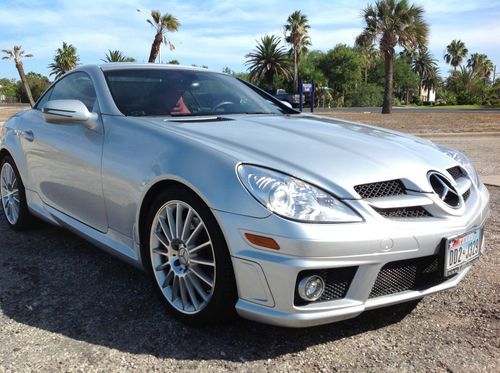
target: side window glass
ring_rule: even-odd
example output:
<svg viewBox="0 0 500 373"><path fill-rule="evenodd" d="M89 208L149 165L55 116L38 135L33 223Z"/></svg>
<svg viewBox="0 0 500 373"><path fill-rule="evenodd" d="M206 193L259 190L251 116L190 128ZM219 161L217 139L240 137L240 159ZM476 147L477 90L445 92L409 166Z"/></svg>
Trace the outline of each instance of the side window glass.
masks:
<svg viewBox="0 0 500 373"><path fill-rule="evenodd" d="M52 88L37 102L36 109L37 109L41 110L44 106L47 101L49 101L53 90L53 88Z"/></svg>
<svg viewBox="0 0 500 373"><path fill-rule="evenodd" d="M96 100L96 95L94 87L90 78L88 75L82 72L76 72L66 77L56 84L51 95L50 100L55 100L70 99L79 100L84 103L89 111L92 111Z"/></svg>

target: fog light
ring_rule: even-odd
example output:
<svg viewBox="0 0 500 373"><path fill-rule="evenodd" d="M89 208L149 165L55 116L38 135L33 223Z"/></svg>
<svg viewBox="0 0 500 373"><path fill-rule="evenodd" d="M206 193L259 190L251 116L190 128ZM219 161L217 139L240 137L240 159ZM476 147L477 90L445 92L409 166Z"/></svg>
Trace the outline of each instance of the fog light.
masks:
<svg viewBox="0 0 500 373"><path fill-rule="evenodd" d="M299 283L298 286L298 292L301 298L306 301L315 301L319 299L323 295L325 288L325 284L323 279L320 276L314 275L303 278Z"/></svg>

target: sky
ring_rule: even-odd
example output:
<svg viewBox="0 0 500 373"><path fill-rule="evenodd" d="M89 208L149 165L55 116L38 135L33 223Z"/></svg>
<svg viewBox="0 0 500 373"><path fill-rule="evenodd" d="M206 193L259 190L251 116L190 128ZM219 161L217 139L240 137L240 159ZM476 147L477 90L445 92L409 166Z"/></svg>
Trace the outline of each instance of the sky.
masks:
<svg viewBox="0 0 500 373"><path fill-rule="evenodd" d="M288 15L296 10L300 10L309 17L312 49L327 51L339 43L353 45L355 37L362 29L361 10L374 0L274 0L237 1L233 0L202 1L186 0L162 1L140 0L0 0L0 49L10 49L15 45L21 45L26 52L35 56L24 60L25 72L34 71L48 76L50 72L47 66L51 63L56 49L65 41L75 46L82 64L101 63L108 49L121 51L127 56L135 57L138 62L147 62L155 30L146 22L150 10L155 9L172 14L178 18L181 24L180 31L167 35L175 46L174 52L162 46L162 61L175 59L184 65L207 65L211 70L220 71L226 66L237 72L246 71L245 55L256 47L256 40L266 34L283 35L283 26ZM429 50L439 62L441 74L446 76L449 70L443 59L445 48L454 38L464 41L470 52L486 53L496 66L500 64L500 0L414 0L415 4L423 6L425 10L425 18L430 25ZM0 78L18 78L18 74L12 61L0 61ZM500 76L500 65L496 73Z"/></svg>

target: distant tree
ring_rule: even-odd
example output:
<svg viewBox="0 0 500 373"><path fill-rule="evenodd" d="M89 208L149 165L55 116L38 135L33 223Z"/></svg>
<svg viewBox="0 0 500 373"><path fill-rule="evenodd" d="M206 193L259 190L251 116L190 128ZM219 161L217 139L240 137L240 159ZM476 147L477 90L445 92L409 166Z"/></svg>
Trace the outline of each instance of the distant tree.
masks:
<svg viewBox="0 0 500 373"><path fill-rule="evenodd" d="M444 55L444 59L446 63L451 65L456 72L457 68L461 63L468 53L468 49L466 48L464 43L460 40L453 40L446 48L447 52Z"/></svg>
<svg viewBox="0 0 500 373"><path fill-rule="evenodd" d="M424 80L430 78L432 82L432 77L436 78L435 75L437 71L437 60L433 58L429 51L425 49L419 49L417 53L413 54L414 55L413 60L411 64L412 70L417 73L420 79L419 88L419 95L421 90Z"/></svg>
<svg viewBox="0 0 500 373"><path fill-rule="evenodd" d="M344 44L339 44L325 54L320 62L319 66L324 75L328 80L331 87L337 92L344 96L348 90L354 88L357 84L361 83L362 77L362 73L363 59L361 54L355 49Z"/></svg>
<svg viewBox="0 0 500 373"><path fill-rule="evenodd" d="M486 91L485 83L482 76L472 69L462 65L459 70L453 72L448 78L446 82L446 88L455 94L457 99L457 104L479 104L483 101Z"/></svg>
<svg viewBox="0 0 500 373"><path fill-rule="evenodd" d="M262 37L260 41L258 41L256 49L245 56L247 60L245 65L248 65L249 75L252 80L263 82L266 86L266 88L272 88L274 78L281 76L288 78L290 77L290 64L286 50L281 45L281 39L275 35L267 35Z"/></svg>
<svg viewBox="0 0 500 373"><path fill-rule="evenodd" d="M174 32L178 30L181 25L178 19L174 16L168 13L162 14L156 10L151 10L151 18L146 21L154 28L156 32L154 40L152 44L149 59L150 64L155 62L160 51L161 44L163 43L169 46L170 50L174 50L175 48L171 41L167 39L166 32Z"/></svg>
<svg viewBox="0 0 500 373"><path fill-rule="evenodd" d="M51 70L51 76L54 75L56 79L78 66L80 60L77 54L77 48L70 44L63 42L62 48L58 48L54 57L54 62L48 66Z"/></svg>
<svg viewBox="0 0 500 373"><path fill-rule="evenodd" d="M326 87L328 83L327 79L323 72L320 68L320 64L325 55L322 51L310 51L304 55L299 66L299 75L303 80L308 81L314 81L317 88L321 86ZM324 91L325 95L330 92Z"/></svg>
<svg viewBox="0 0 500 373"><path fill-rule="evenodd" d="M191 64L192 67L196 67L201 68L208 69L208 66L206 65L201 65Z"/></svg>
<svg viewBox="0 0 500 373"><path fill-rule="evenodd" d="M311 44L310 37L308 33L310 27L307 16L301 13L301 11L294 11L287 19L285 26L284 24L285 36L285 40L290 46L290 53L293 63L293 88L295 92L297 92L298 86L298 69L302 55L307 52L308 48Z"/></svg>
<svg viewBox="0 0 500 373"><path fill-rule="evenodd" d="M24 50L21 49L21 46L14 46L12 50L6 49L2 49L2 51L5 55L1 58L4 60L13 60L20 76L23 87L27 96L27 100L33 108L35 103L33 99L33 96L31 91L30 86L25 74L22 61L23 58L29 58L34 56L31 54L25 54Z"/></svg>
<svg viewBox="0 0 500 373"><path fill-rule="evenodd" d="M29 72L26 76L31 89L33 99L35 103L48 87L50 84L49 78L38 73L33 72ZM24 90L21 82L18 82L16 89L16 95L17 99L21 102L28 102L29 98Z"/></svg>
<svg viewBox="0 0 500 373"><path fill-rule="evenodd" d="M485 54L473 53L470 57L467 62L467 66L471 69L482 79L486 82L488 81L490 75L493 71L494 67L492 62Z"/></svg>
<svg viewBox="0 0 500 373"><path fill-rule="evenodd" d="M408 50L413 50L418 48L422 48L427 44L428 26L423 17L424 11L422 7L408 4L406 0L377 0L374 5L367 6L363 11L363 15L365 26L363 31L356 39L356 45L364 47L367 47L378 42L380 50L384 57L385 65L384 100L382 113L392 113L393 67L395 48L398 45Z"/></svg>
<svg viewBox="0 0 500 373"><path fill-rule="evenodd" d="M431 91L436 90L440 81L439 70L437 66L432 66L431 68L426 71L422 81L422 86L427 92L427 101L430 101L430 95Z"/></svg>
<svg viewBox="0 0 500 373"><path fill-rule="evenodd" d="M17 87L15 79L9 79L3 78L1 79L0 80L0 95L4 95L5 97L14 98L16 97L16 87Z"/></svg>
<svg viewBox="0 0 500 373"><path fill-rule="evenodd" d="M116 62L136 62L135 58L125 56L121 51L117 50L108 50L108 53L105 54L105 59L100 60L107 63Z"/></svg>
<svg viewBox="0 0 500 373"><path fill-rule="evenodd" d="M167 64L176 65L180 65L180 62L176 59L174 59L169 61L168 60Z"/></svg>
<svg viewBox="0 0 500 373"><path fill-rule="evenodd" d="M370 46L362 47L357 46L357 50L361 53L363 59L364 81L366 85L368 81L368 71L374 66L376 61L380 58L380 52L373 46L375 45L368 45Z"/></svg>

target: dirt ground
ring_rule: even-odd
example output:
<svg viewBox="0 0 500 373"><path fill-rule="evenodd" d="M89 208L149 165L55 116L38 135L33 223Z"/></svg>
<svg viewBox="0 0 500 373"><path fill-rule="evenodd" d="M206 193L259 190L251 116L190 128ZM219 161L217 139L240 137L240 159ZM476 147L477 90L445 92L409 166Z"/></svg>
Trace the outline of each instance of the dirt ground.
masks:
<svg viewBox="0 0 500 373"><path fill-rule="evenodd" d="M418 113L414 112L400 113L394 113L390 115L386 115L375 113L357 113L343 112L321 113L321 115L336 117L347 120L361 122L400 131L417 134L448 133L475 132L500 132L500 113L479 111L477 112L459 112L455 113L451 112L428 112Z"/></svg>
<svg viewBox="0 0 500 373"><path fill-rule="evenodd" d="M491 195L491 218L485 232L488 249L457 288L427 297L417 304L408 304L367 312L355 319L319 327L296 330L271 327L243 320L215 327L196 329L178 323L164 312L145 274L106 254L67 231L42 224L29 232L17 233L8 229L3 216L0 217L0 372L56 371L75 372L169 371L318 372L350 371L397 372L406 371L429 372L500 372L500 237L500 188L489 187ZM499 157L498 137L481 136L472 138L451 136L442 140L464 150L474 150L474 160L480 170L500 175L500 162L491 161ZM444 118L421 114L413 128L422 128L430 132L435 128L447 128L454 133L456 122L469 129L467 120L449 116L445 125ZM496 115L486 126L498 126L500 115ZM389 123L398 120L390 115Z"/></svg>

